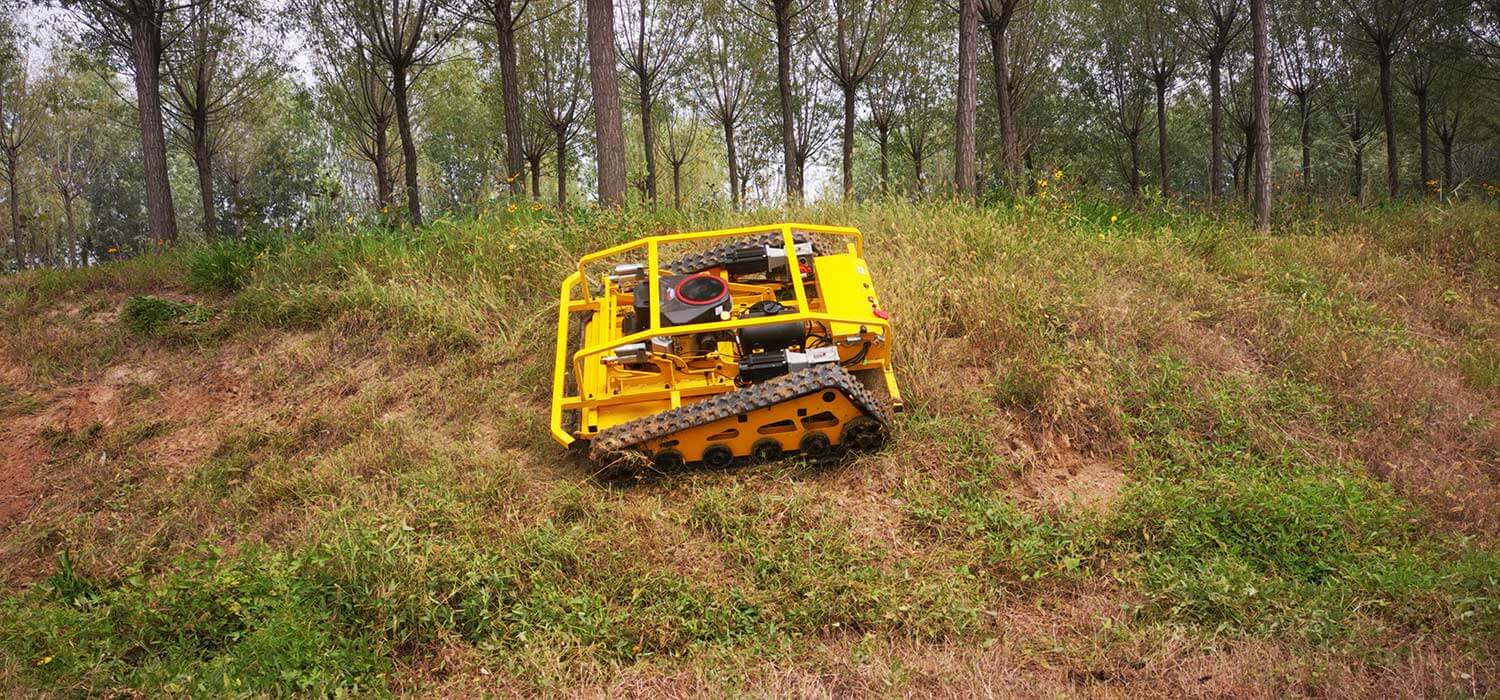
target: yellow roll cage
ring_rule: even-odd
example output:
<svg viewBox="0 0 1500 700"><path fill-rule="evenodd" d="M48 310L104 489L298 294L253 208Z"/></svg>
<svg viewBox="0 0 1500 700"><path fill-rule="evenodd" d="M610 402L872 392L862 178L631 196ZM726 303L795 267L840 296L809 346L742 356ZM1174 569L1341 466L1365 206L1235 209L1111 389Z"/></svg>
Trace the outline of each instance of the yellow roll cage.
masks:
<svg viewBox="0 0 1500 700"><path fill-rule="evenodd" d="M560 286L555 362L552 385L550 430L555 439L566 447L577 439L563 428L563 411L579 409L590 403L582 398L581 378L579 395L566 395L565 373L568 369L567 347L570 315L579 312L598 312L604 308L604 300L591 295L587 281L587 266L645 248L651 313L648 328L620 337L608 338L577 350L572 358L575 377L583 378L584 362L622 345L640 342L664 334L660 321L659 279L661 275L659 253L662 244L780 233L788 258L788 265L795 270L800 262L795 250L794 231L845 238L856 256L863 257L863 236L856 228L799 223L780 223L736 228L650 236L585 255L579 260L577 269L565 278ZM894 342L891 323L886 319L852 318L809 310L805 285L800 275L792 275L796 313L674 326L665 335L680 335L712 332L797 321L814 321L857 324L880 329L887 343ZM681 406L683 391L675 387L637 395L636 399L670 398L673 407ZM888 382L895 402L901 401L893 380ZM891 369L888 364L882 368L889 375Z"/></svg>

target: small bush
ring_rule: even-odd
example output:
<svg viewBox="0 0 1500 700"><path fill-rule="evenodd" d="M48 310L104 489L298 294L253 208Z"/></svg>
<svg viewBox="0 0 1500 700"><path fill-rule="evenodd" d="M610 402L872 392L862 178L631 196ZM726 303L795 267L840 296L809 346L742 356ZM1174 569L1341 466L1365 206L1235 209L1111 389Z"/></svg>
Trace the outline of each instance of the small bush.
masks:
<svg viewBox="0 0 1500 700"><path fill-rule="evenodd" d="M193 325L200 324L207 320L208 314L204 308L196 304L186 303L149 295L129 297L124 304L121 319L126 328L135 333L150 336L162 335L172 324Z"/></svg>
<svg viewBox="0 0 1500 700"><path fill-rule="evenodd" d="M257 257L261 257L280 244L280 239L268 237L256 237L235 241L226 241L195 251L186 261L186 280L189 288L198 291L234 292L246 286Z"/></svg>

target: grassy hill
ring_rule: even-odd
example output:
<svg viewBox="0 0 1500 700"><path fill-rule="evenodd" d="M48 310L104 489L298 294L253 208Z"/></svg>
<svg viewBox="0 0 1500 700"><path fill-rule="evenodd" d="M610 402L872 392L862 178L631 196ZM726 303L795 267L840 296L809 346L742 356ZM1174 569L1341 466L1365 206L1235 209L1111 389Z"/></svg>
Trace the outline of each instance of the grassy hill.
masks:
<svg viewBox="0 0 1500 700"><path fill-rule="evenodd" d="M1489 206L1398 206L1362 212L1305 208L1264 238L1238 224L1167 207L1132 213L1097 203L1032 201L998 210L897 203L797 211L793 219L860 226L883 297L897 324L899 373L910 407L887 450L827 468L785 463L629 485L599 483L545 434L556 285L578 253L650 232L776 220L781 214L499 211L410 233L357 229L312 238L255 240L146 256L89 270L32 272L0 281L0 564L7 586L0 605L0 693L372 693L464 695L479 692L859 694L1484 695L1500 684L1500 212Z"/></svg>

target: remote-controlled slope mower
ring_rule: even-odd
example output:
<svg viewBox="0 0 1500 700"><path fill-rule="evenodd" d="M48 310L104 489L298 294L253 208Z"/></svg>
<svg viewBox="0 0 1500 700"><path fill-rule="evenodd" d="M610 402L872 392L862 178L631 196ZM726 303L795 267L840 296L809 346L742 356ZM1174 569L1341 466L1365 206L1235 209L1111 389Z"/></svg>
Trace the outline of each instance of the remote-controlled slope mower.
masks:
<svg viewBox="0 0 1500 700"><path fill-rule="evenodd" d="M666 472L692 462L720 468L744 457L770 461L792 451L820 461L844 449L877 450L889 435L893 413L903 406L891 363L892 327L863 256L863 239L856 229L798 224L775 225L648 237L584 256L561 287L550 425L555 438L565 446L588 440L591 459L606 466L626 462L651 463Z"/></svg>

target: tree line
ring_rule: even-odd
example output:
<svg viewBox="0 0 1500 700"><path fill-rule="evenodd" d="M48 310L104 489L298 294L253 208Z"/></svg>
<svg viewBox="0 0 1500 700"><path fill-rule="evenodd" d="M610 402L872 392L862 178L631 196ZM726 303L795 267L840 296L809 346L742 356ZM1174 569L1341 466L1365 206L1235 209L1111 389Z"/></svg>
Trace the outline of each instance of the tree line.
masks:
<svg viewBox="0 0 1500 700"><path fill-rule="evenodd" d="M179 241L180 212L207 238L346 219L422 225L432 211L464 211L497 201L567 205L585 191L603 206L715 203L735 207L800 203L812 195L848 200L884 196L1004 199L1034 193L1054 173L1128 196L1164 196L1250 208L1262 225L1269 221L1274 176L1292 197L1342 192L1364 202L1378 176L1381 195L1493 196L1499 150L1500 4L1493 0L735 0L296 0L274 10L262 0L65 0L6 6L0 22L0 159L14 267L84 263Z"/></svg>

